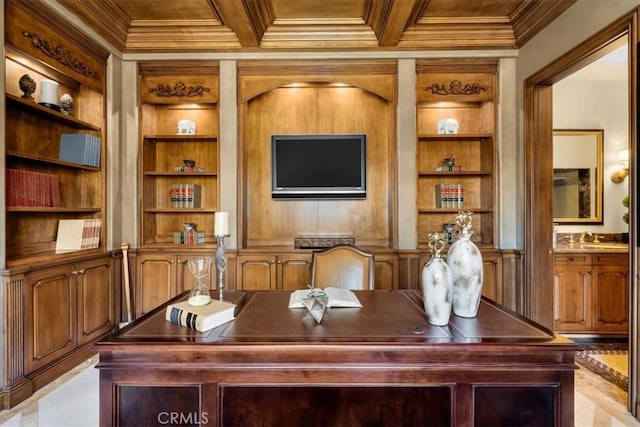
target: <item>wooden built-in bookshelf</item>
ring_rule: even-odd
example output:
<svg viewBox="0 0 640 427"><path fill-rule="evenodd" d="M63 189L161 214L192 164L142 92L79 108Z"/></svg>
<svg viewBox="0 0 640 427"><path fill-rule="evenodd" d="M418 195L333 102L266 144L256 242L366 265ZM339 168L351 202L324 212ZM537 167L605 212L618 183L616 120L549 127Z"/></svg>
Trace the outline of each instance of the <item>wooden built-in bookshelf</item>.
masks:
<svg viewBox="0 0 640 427"><path fill-rule="evenodd" d="M495 244L496 196L497 170L496 165L495 124L496 62L491 60L467 61L422 60L417 62L417 146L416 150L417 200L417 239L419 248L426 248L429 233L443 231L443 223L455 223L455 214L460 211L469 211L473 213L473 240L479 245L492 248ZM460 195L454 196L463 199L460 207L438 207L436 186L449 183L461 186ZM439 133L438 124L443 119L454 119L458 125L457 133ZM448 170L446 159L455 158L453 170Z"/></svg>
<svg viewBox="0 0 640 427"><path fill-rule="evenodd" d="M150 62L140 64L141 85L140 90L141 107L140 105L141 140L140 149L141 247L147 248L176 247L174 233L183 231L185 223L195 224L198 231L205 231L205 243L196 246L210 249L216 242L213 232L213 215L219 207L218 112L218 90L217 63L202 63L196 66L188 63L170 65ZM171 186L182 184L194 184L201 187L201 203L199 207L176 207L172 205ZM196 124L195 134L178 133L179 120L190 120ZM193 170L178 170L188 160L196 163Z"/></svg>

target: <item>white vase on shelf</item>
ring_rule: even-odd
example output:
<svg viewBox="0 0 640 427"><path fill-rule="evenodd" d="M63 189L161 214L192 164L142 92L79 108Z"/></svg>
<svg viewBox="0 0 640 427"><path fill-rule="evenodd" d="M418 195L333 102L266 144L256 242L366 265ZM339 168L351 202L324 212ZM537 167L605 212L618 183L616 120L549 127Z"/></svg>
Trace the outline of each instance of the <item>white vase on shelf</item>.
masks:
<svg viewBox="0 0 640 427"><path fill-rule="evenodd" d="M429 235L429 246L431 258L423 268L421 277L421 281L424 307L427 320L430 324L438 326L443 326L448 324L452 308L453 292L453 279L451 270L447 264L441 256L441 252L445 245L446 237L445 233L433 233Z"/></svg>
<svg viewBox="0 0 640 427"><path fill-rule="evenodd" d="M453 243L449 249L447 257L447 262L452 271L453 281L453 311L456 316L471 318L476 316L478 311L482 293L483 277L483 261L481 252L478 248L471 240L472 233L471 228L472 213L468 212L459 212L456 216L456 223L460 230L458 239Z"/></svg>

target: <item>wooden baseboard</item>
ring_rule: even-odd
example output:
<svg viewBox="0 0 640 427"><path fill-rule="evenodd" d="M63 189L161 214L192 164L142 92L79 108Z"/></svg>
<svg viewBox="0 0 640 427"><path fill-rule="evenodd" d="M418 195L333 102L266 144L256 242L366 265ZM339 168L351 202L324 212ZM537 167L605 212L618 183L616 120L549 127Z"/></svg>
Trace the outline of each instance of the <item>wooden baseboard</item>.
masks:
<svg viewBox="0 0 640 427"><path fill-rule="evenodd" d="M94 341L84 345L69 353L55 362L47 365L5 386L0 393L1 410L5 410L10 409L29 398L36 392L68 372L78 365L96 354L96 352L93 348Z"/></svg>

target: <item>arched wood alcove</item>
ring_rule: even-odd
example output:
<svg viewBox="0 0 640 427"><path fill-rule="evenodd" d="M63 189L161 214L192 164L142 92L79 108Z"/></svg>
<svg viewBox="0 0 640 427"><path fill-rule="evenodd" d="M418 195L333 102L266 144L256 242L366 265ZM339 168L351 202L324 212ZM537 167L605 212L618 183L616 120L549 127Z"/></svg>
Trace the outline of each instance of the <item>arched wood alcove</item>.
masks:
<svg viewBox="0 0 640 427"><path fill-rule="evenodd" d="M295 236L351 235L359 246L375 248L392 248L395 242L396 180L396 145L395 134L396 88L396 61L257 62L239 63L239 163L240 167L239 204L240 219L239 240L242 248L263 248L268 247L293 248ZM277 134L338 134L363 133L367 135L367 198L352 200L277 200L271 198L271 136Z"/></svg>

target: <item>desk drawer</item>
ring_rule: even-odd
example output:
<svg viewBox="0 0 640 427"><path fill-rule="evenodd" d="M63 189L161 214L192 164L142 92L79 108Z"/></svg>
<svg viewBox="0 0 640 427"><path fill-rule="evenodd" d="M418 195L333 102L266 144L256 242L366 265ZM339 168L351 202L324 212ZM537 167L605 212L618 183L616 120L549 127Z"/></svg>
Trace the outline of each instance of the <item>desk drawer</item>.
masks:
<svg viewBox="0 0 640 427"><path fill-rule="evenodd" d="M554 256L554 265L591 265L592 259L591 254L585 253L561 253L563 254L556 253Z"/></svg>

